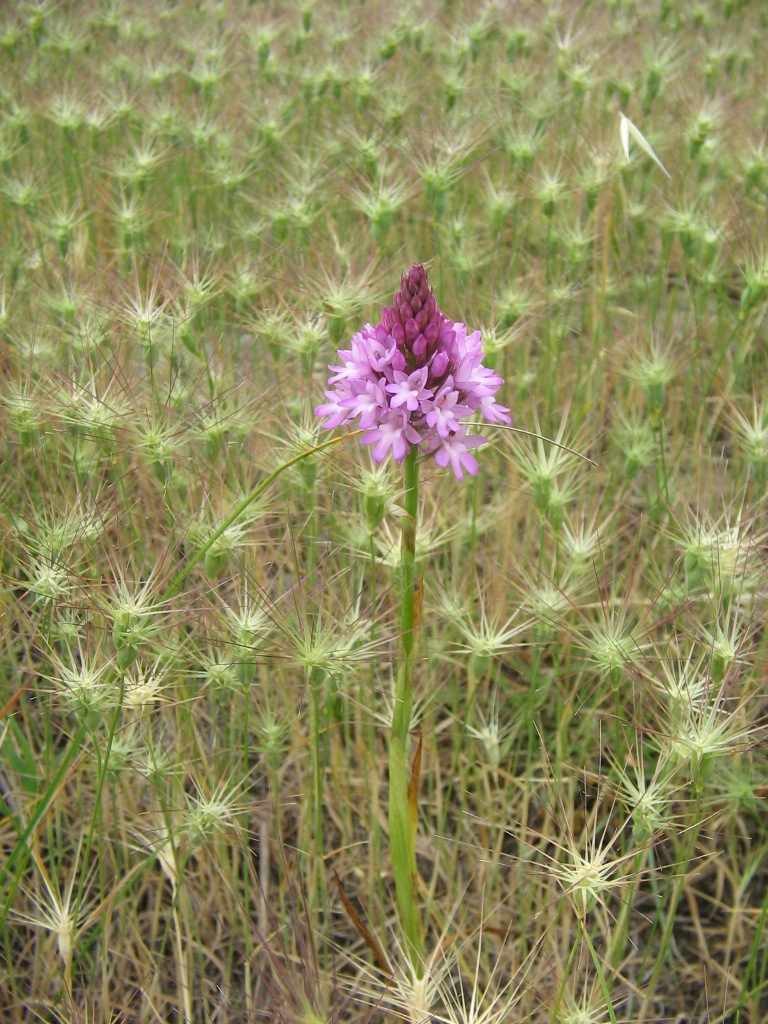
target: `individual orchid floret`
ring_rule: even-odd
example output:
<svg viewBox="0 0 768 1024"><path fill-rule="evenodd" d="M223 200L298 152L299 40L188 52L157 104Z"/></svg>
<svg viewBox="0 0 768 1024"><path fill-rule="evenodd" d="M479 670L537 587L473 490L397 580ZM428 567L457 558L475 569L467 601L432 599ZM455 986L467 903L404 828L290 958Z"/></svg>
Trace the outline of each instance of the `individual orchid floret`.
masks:
<svg viewBox="0 0 768 1024"><path fill-rule="evenodd" d="M327 430L359 420L363 443L372 446L373 461L381 463L389 453L400 464L415 445L420 447L442 467L450 465L459 480L465 471L475 476L479 466L470 451L486 442L486 437L467 434L466 420L478 412L488 422L510 424L509 409L497 404L494 396L504 380L485 365L480 331L468 332L464 323L455 323L443 316L432 293L424 267L415 263L404 275L391 307L383 307L379 325L366 324L352 339L350 348L338 350L339 365L330 365L329 390L325 391L326 402L314 410Z"/></svg>

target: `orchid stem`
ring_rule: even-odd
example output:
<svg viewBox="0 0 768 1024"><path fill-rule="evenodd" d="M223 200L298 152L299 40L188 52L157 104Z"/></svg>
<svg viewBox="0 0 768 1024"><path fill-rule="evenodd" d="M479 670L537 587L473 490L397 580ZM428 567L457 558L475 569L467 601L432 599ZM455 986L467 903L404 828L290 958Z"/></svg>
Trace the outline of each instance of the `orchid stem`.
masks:
<svg viewBox="0 0 768 1024"><path fill-rule="evenodd" d="M404 459L404 516L402 522L400 574L400 653L392 728L405 750L410 727L413 699L413 675L418 625L415 621L416 595L415 547L418 507L418 465L416 461L416 451L412 450Z"/></svg>
<svg viewBox="0 0 768 1024"><path fill-rule="evenodd" d="M423 975L423 935L417 894L416 838L418 817L417 797L418 775L418 753L409 771L407 751L413 703L413 680L420 622L416 572L416 537L418 506L418 476L417 449L412 448L404 459L404 514L402 522L400 590L400 655L397 676L389 755L389 821L390 843L398 913L405 938L408 958L417 977Z"/></svg>

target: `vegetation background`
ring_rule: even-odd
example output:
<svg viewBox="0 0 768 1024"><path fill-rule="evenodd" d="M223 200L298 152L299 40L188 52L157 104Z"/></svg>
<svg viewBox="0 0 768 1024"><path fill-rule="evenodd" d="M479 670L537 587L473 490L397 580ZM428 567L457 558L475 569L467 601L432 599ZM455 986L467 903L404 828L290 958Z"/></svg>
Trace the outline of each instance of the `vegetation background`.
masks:
<svg viewBox="0 0 768 1024"><path fill-rule="evenodd" d="M0 27L0 1012L3 1022L462 1022L753 1022L768 1020L765 635L768 448L765 314L768 303L766 5L735 0L570 2L115 2L42 0L5 6ZM314 417L336 349L391 299L404 268L423 260L445 314L480 329L517 427L559 442L492 427L477 479L461 481L425 462L418 550L424 585L416 717L423 744L417 854L428 958L419 981L404 964L388 851L386 754L395 661L401 474L348 438L267 477L323 440ZM620 112L648 139L669 177L631 140L629 161L620 146Z"/></svg>

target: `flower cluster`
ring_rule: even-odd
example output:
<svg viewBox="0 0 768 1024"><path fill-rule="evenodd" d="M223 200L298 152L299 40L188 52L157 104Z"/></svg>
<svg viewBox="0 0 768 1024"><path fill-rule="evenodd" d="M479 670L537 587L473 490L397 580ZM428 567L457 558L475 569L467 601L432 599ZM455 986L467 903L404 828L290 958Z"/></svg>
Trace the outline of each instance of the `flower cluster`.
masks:
<svg viewBox="0 0 768 1024"><path fill-rule="evenodd" d="M368 323L352 339L351 348L339 350L340 365L330 365L329 391L324 392L328 402L315 408L316 415L325 418L324 428L331 429L359 418L363 444L372 445L374 462L381 463L390 451L395 460L401 463L414 445L420 445L442 467L451 466L457 478L462 479L464 470L474 475L479 467L470 450L486 442L486 437L468 434L463 421L478 411L487 421L510 423L509 410L495 403L494 395L504 380L482 364L483 352L479 330L468 334L464 323L454 323L442 314L431 291L424 266L414 264L402 277L400 291L395 295L393 305L382 310L381 322L375 327Z"/></svg>

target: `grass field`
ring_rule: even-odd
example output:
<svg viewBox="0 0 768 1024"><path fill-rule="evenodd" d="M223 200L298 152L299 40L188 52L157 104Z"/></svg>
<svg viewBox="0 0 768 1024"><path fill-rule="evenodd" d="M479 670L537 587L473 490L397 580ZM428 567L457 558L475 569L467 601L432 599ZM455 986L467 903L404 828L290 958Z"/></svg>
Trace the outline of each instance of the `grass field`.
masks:
<svg viewBox="0 0 768 1024"><path fill-rule="evenodd" d="M397 1020L446 1024L764 1024L768 1017L768 760L766 756L768 160L767 6L758 2L331 2L41 2L5 5L0 28L0 1021L69 1024L363 1024ZM325 432L316 413L337 355L366 322L377 324L412 263L423 263L444 315L479 331L513 424L485 424L477 474L460 480L422 454L413 565L405 553L415 491L391 456L376 464L352 426ZM402 666L412 672L413 710L402 719Z"/></svg>

